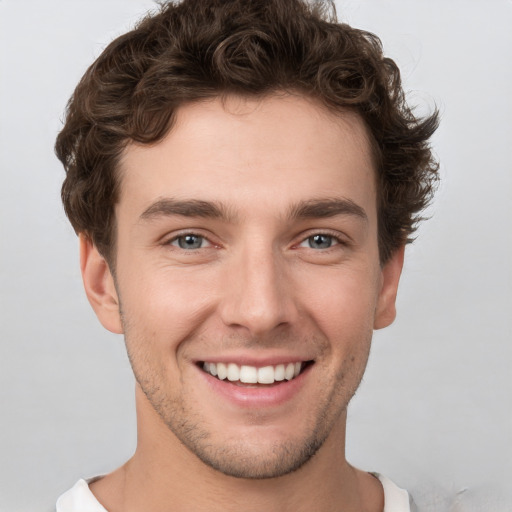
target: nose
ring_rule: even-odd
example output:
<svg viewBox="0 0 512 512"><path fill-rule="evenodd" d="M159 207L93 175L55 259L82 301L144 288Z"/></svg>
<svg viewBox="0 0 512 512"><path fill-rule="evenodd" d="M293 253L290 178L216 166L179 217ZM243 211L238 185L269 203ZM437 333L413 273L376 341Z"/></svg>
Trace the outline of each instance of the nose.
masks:
<svg viewBox="0 0 512 512"><path fill-rule="evenodd" d="M248 248L232 259L226 273L225 285L221 303L219 307L222 320L225 325L238 328L243 328L253 336L260 336L282 326L293 323L297 316L296 304L293 299L293 283L286 271L286 263L282 256L276 255L271 248L261 248L257 250L253 246L252 250Z"/></svg>

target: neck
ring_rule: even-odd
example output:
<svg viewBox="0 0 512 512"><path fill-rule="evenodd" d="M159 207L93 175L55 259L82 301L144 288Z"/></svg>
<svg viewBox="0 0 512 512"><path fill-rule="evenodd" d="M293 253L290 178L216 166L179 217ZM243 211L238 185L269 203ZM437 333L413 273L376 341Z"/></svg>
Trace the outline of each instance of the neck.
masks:
<svg viewBox="0 0 512 512"><path fill-rule="evenodd" d="M151 510L162 512L200 510L229 512L234 510L280 512L314 511L319 512L338 510L351 511L382 510L382 489L376 479L351 467L345 459L345 437L346 413L342 414L325 442L315 455L298 470L278 478L258 479L247 479L231 477L209 467L188 450L160 420L156 421L149 410L141 414L140 407L147 407L138 399L138 442L135 454L127 463L116 471L91 485L92 491L109 512Z"/></svg>

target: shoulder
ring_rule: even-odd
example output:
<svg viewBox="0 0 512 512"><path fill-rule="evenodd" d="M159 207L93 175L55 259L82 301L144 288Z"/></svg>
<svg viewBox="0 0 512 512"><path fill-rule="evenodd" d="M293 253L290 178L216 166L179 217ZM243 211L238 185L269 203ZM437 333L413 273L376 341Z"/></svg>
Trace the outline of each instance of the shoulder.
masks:
<svg viewBox="0 0 512 512"><path fill-rule="evenodd" d="M56 512L107 512L105 508L100 504L90 490L87 481L83 479L81 479L69 490L58 498L56 506Z"/></svg>
<svg viewBox="0 0 512 512"><path fill-rule="evenodd" d="M56 508L56 512L108 512L97 500L90 490L87 481L81 479L68 491L58 498ZM384 493L384 512L416 512L412 499L407 491L399 487L388 478L378 473L371 473L381 481Z"/></svg>
<svg viewBox="0 0 512 512"><path fill-rule="evenodd" d="M415 512L417 510L411 497L407 491L399 487L390 479L378 473L371 473L378 478L382 485L384 493L384 512Z"/></svg>

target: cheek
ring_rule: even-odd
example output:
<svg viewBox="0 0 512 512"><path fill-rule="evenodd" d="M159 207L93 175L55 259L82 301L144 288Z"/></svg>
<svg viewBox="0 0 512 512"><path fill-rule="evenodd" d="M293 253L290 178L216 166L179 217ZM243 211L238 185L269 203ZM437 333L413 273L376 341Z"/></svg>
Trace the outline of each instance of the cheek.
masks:
<svg viewBox="0 0 512 512"><path fill-rule="evenodd" d="M169 267L152 268L150 272L145 272L142 265L138 265L136 276L129 279L125 274L123 282L125 286L120 291L120 296L123 314L125 321L129 322L131 331L150 338L163 345L175 344L189 335L200 326L211 310L215 299L215 282L210 272L198 270L191 272L187 268L180 269Z"/></svg>
<svg viewBox="0 0 512 512"><path fill-rule="evenodd" d="M327 338L334 341L341 339L346 343L357 342L367 338L366 333L372 333L378 293L378 281L375 270L370 267L362 269L331 269L322 276L318 275L308 284L301 290L298 295L307 298L307 302L303 305Z"/></svg>

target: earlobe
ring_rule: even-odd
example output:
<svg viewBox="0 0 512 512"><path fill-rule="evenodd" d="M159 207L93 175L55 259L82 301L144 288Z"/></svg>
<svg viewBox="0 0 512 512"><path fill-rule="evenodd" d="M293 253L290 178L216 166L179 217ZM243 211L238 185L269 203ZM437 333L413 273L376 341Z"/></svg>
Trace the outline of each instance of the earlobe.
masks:
<svg viewBox="0 0 512 512"><path fill-rule="evenodd" d="M80 262L82 277L86 294L90 303L103 326L108 330L114 333L123 334L118 296L115 286L114 280L107 262L97 249L90 238L84 234L80 234L79 238L80 244Z"/></svg>
<svg viewBox="0 0 512 512"><path fill-rule="evenodd" d="M389 326L394 320L396 316L396 297L401 273L403 266L405 247L401 247L395 252L382 268L381 273L381 286L378 299L374 323L374 329L380 329Z"/></svg>

